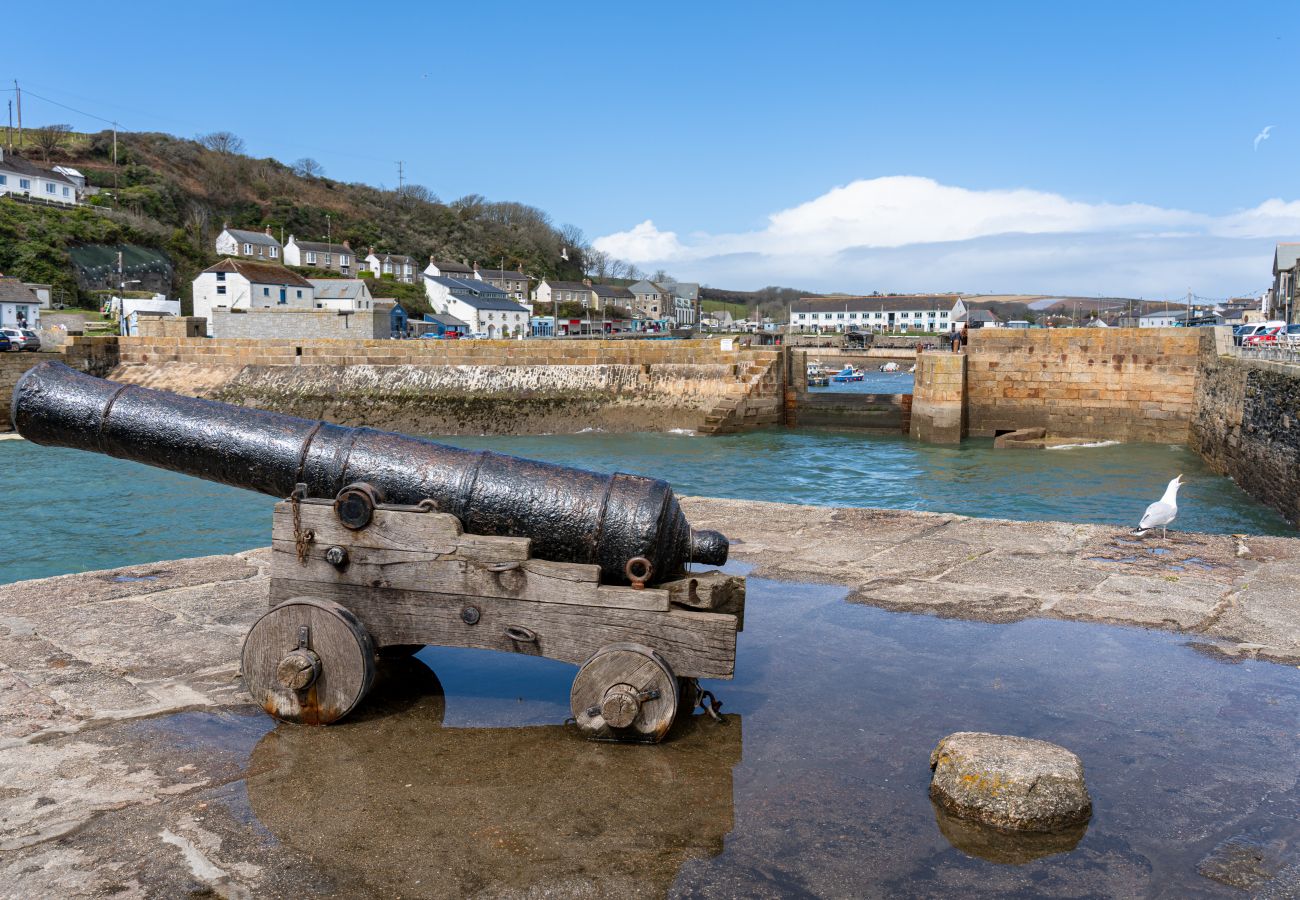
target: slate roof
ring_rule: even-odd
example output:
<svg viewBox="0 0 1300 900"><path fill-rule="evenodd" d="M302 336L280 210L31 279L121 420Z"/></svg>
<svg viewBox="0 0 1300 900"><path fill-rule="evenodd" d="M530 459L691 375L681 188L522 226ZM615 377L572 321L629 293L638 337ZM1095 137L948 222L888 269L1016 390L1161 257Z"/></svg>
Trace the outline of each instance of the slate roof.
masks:
<svg viewBox="0 0 1300 900"><path fill-rule="evenodd" d="M358 279L307 279L315 289L315 298L319 300L324 299L331 299L354 300L359 298L364 290L368 290L368 285L364 280Z"/></svg>
<svg viewBox="0 0 1300 900"><path fill-rule="evenodd" d="M350 248L344 246L340 243L332 243L297 240L295 237L291 236L296 246L305 251L324 253L354 254Z"/></svg>
<svg viewBox="0 0 1300 900"><path fill-rule="evenodd" d="M509 311L523 313L527 313L526 309L517 303L506 298L501 298L497 296L487 297L470 294L456 294L456 299L480 311Z"/></svg>
<svg viewBox="0 0 1300 900"><path fill-rule="evenodd" d="M314 288L312 282L289 269L279 265L255 262L234 258L227 258L202 271L207 272L225 272L238 274L246 278L251 282L262 284L291 285L299 287Z"/></svg>
<svg viewBox="0 0 1300 900"><path fill-rule="evenodd" d="M573 291L589 291L593 288L581 282L559 281L552 281L548 279L544 279L543 283L547 284L552 290Z"/></svg>
<svg viewBox="0 0 1300 900"><path fill-rule="evenodd" d="M26 286L22 281L15 277L0 276L0 302L10 302L39 304L40 300L33 291Z"/></svg>
<svg viewBox="0 0 1300 900"><path fill-rule="evenodd" d="M527 280L528 276L523 273L516 270L488 269L479 269L480 276L486 279L491 278L499 280Z"/></svg>
<svg viewBox="0 0 1300 900"><path fill-rule="evenodd" d="M969 310L964 314L956 317L956 321L991 323L1000 321L997 316L986 310L978 309Z"/></svg>
<svg viewBox="0 0 1300 900"><path fill-rule="evenodd" d="M374 256L382 262L386 260L399 265L415 265L415 260L408 256L388 253L370 253L369 256Z"/></svg>
<svg viewBox="0 0 1300 900"><path fill-rule="evenodd" d="M441 273L461 273L472 276L473 271L470 266L458 263L450 262L443 262L431 260Z"/></svg>
<svg viewBox="0 0 1300 900"><path fill-rule="evenodd" d="M1293 269L1300 260L1300 243L1277 243L1275 252L1274 275L1278 272Z"/></svg>
<svg viewBox="0 0 1300 900"><path fill-rule="evenodd" d="M889 296L822 298L803 298L791 304L791 313L808 312L870 312L951 310L955 304L955 298L943 295L920 295L907 297Z"/></svg>
<svg viewBox="0 0 1300 900"><path fill-rule="evenodd" d="M33 176L75 187L75 183L63 175L40 167L19 156L6 153L0 161L0 170L27 176Z"/></svg>
<svg viewBox="0 0 1300 900"><path fill-rule="evenodd" d="M595 293L599 298L614 300L632 300L635 296L632 292L625 287L612 285L594 284L589 289Z"/></svg>
<svg viewBox="0 0 1300 900"><path fill-rule="evenodd" d="M280 243L273 237L261 232L230 228L223 229L240 243L249 243L258 245L280 247Z"/></svg>
<svg viewBox="0 0 1300 900"><path fill-rule="evenodd" d="M448 314L427 313L423 315L423 321L441 324L447 327L469 328L469 324L455 317Z"/></svg>

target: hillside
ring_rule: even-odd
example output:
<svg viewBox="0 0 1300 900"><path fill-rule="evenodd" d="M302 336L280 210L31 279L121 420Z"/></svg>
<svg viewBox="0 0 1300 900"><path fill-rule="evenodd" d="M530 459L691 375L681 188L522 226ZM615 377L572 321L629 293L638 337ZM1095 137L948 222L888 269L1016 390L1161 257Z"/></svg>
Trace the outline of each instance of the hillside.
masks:
<svg viewBox="0 0 1300 900"><path fill-rule="evenodd" d="M418 185L407 185L400 191L329 179L308 159L291 166L273 159L256 159L237 152L243 145L234 135L214 134L195 141L157 133L118 133L118 166L113 165L111 133L93 134L70 134L49 154L48 165L75 165L100 192L90 202L108 211L66 210L8 202L0 203L0 270L30 281L51 282L76 294L67 248L83 242L131 242L166 251L176 266L174 293L187 300L193 274L216 259L212 243L224 224L310 240L347 241L364 255L367 247L416 257L476 261L485 266L521 267L531 275L572 279L581 278L585 243L578 228L555 226L544 211L514 202L490 202L475 194L445 203ZM44 155L28 150L27 158L46 165Z"/></svg>

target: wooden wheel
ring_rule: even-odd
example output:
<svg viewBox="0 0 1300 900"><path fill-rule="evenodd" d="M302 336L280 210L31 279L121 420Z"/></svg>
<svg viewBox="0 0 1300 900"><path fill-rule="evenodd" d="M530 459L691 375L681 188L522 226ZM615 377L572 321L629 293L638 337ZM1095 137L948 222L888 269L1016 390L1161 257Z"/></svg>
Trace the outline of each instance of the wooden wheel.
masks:
<svg viewBox="0 0 1300 900"><path fill-rule="evenodd" d="M375 677L375 649L369 634L349 610L334 602L309 598L294 598L271 609L251 627L241 654L245 687L259 705L276 718L299 724L324 725L338 721L355 707L370 689Z"/></svg>
<svg viewBox="0 0 1300 900"><path fill-rule="evenodd" d="M615 643L601 648L582 665L574 681L571 692L571 711L580 729L590 738L600 740L657 742L665 736L676 716L680 697L678 681L667 661L651 648L636 643Z"/></svg>

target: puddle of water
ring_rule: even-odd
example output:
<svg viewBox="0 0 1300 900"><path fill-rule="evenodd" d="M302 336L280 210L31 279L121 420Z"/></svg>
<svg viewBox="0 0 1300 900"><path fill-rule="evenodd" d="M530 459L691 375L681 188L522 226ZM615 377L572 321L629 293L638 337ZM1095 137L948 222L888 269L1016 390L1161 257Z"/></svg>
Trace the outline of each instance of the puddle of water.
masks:
<svg viewBox="0 0 1300 900"><path fill-rule="evenodd" d="M1208 876L1234 864L1211 856L1217 848L1266 834L1278 859L1300 853L1296 745L1300 725L1300 671L1251 660L1228 666L1174 634L1054 621L1030 621L1002 626L890 613L845 602L842 589L751 579L746 628L740 639L736 681L707 683L725 701L725 726L696 716L655 747L591 744L565 725L573 667L531 657L429 647L392 670L353 717L332 728L316 729L187 714L147 725L185 749L228 745L248 754L248 810L278 841L309 856L333 879L367 893L408 896L479 893L714 896L761 895L1229 895L1234 889ZM928 755L942 736L961 729L1016 734L1059 743L1081 755L1094 805L1094 818L1082 832L1015 840L937 815L928 798Z"/></svg>

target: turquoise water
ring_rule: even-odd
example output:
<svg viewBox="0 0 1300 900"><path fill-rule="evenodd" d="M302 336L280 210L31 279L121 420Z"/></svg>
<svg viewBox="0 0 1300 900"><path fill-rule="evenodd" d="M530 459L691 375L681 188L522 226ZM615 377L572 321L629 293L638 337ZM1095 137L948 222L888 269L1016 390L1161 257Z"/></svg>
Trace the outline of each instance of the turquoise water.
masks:
<svg viewBox="0 0 1300 900"><path fill-rule="evenodd" d="M1181 446L1129 444L1047 451L993 451L991 440L971 440L955 447L924 445L899 437L781 430L715 438L670 434L590 434L516 437L451 437L444 440L466 447L486 448L604 471L626 471L666 478L679 493L819 505L870 506L1017 519L1042 519L1132 525L1174 475L1184 474L1177 529L1224 533L1295 534L1278 514L1253 501L1229 480L1211 473L1195 454ZM267 544L273 498L107 457L10 440L0 442L6 509L0 524L0 582L240 550Z"/></svg>
<svg viewBox="0 0 1300 900"><path fill-rule="evenodd" d="M881 394L912 394L914 386L914 375L906 371L909 366L904 366L904 370L896 373L884 373L877 371L866 371L862 382L831 382L827 387L809 387L810 392L823 392Z"/></svg>

